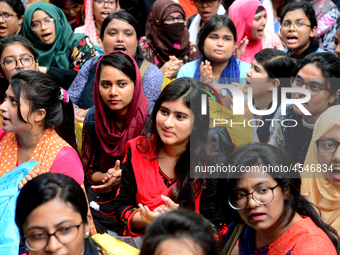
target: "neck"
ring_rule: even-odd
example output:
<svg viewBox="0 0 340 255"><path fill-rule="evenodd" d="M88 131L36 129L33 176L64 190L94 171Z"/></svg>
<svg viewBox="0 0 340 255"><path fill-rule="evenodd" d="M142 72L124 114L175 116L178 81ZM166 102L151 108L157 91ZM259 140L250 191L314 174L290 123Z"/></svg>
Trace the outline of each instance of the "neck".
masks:
<svg viewBox="0 0 340 255"><path fill-rule="evenodd" d="M296 59L307 49L308 49L311 43L311 41L309 41L309 43L302 48L294 50L290 50L292 51L292 56Z"/></svg>
<svg viewBox="0 0 340 255"><path fill-rule="evenodd" d="M160 153L161 154L165 155L164 154L168 157L175 158L177 159L184 151L185 153L186 148L186 144L176 145L169 145L163 144L163 148L162 146Z"/></svg>
<svg viewBox="0 0 340 255"><path fill-rule="evenodd" d="M16 137L18 145L18 149L27 150L34 149L42 137L44 133L44 129L40 128L35 128L33 127L31 131L20 134L16 133Z"/></svg>
<svg viewBox="0 0 340 255"><path fill-rule="evenodd" d="M19 25L19 27L16 33L17 35L19 33L21 29L21 25Z"/></svg>
<svg viewBox="0 0 340 255"><path fill-rule="evenodd" d="M281 223L281 226L276 226L274 225L268 229L261 231L256 231L255 238L255 243L256 249L266 246L272 243L276 240L288 230L294 223L303 218L297 213L295 213L295 214L292 221L290 222L288 226L284 227L283 226L285 222Z"/></svg>
<svg viewBox="0 0 340 255"><path fill-rule="evenodd" d="M315 124L317 120L321 114L319 115L312 115L310 116L302 115L303 120L307 123L310 124Z"/></svg>
<svg viewBox="0 0 340 255"><path fill-rule="evenodd" d="M222 73L227 66L229 62L229 59L228 61L220 63L215 63L211 62L212 70L212 75L214 79L219 79Z"/></svg>
<svg viewBox="0 0 340 255"><path fill-rule="evenodd" d="M95 22L95 25L98 30L100 31L101 29L102 23L99 24L96 20Z"/></svg>
<svg viewBox="0 0 340 255"><path fill-rule="evenodd" d="M273 99L272 97L272 93L266 93L265 95L255 98L254 97L254 102L257 109L260 110L268 107L270 103L271 103Z"/></svg>

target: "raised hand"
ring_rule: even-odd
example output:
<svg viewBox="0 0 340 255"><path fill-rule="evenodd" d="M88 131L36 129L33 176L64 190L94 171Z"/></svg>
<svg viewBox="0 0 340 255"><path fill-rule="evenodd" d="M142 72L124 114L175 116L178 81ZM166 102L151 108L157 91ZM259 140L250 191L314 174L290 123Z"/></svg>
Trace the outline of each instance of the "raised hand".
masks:
<svg viewBox="0 0 340 255"><path fill-rule="evenodd" d="M114 168L110 168L107 172L107 173L104 179L102 180L103 184L99 185L92 185L91 188L94 189L95 192L102 193L106 193L111 191L117 188L119 185L120 180L121 176L121 169L120 162L118 159L115 164Z"/></svg>

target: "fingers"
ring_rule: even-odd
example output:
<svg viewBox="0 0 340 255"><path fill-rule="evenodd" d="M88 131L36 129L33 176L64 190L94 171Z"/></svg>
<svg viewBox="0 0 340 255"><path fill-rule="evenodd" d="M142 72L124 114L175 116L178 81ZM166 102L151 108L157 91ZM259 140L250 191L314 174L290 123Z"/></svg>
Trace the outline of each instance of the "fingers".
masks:
<svg viewBox="0 0 340 255"><path fill-rule="evenodd" d="M34 169L36 170L31 171L23 178L22 179L20 183L18 184L18 188L21 189L22 189L22 188L26 183L39 175L40 173L39 169Z"/></svg>
<svg viewBox="0 0 340 255"><path fill-rule="evenodd" d="M114 169L116 170L120 170L121 169L120 164L120 160L116 160Z"/></svg>
<svg viewBox="0 0 340 255"><path fill-rule="evenodd" d="M176 203L170 199L170 198L163 195L161 195L161 198L166 204L170 209L174 210L178 209L179 205L179 204Z"/></svg>
<svg viewBox="0 0 340 255"><path fill-rule="evenodd" d="M150 224L153 220L155 217L156 216L152 214L152 213L147 206L143 206L142 204L138 204L139 208L139 212L142 219L146 224Z"/></svg>

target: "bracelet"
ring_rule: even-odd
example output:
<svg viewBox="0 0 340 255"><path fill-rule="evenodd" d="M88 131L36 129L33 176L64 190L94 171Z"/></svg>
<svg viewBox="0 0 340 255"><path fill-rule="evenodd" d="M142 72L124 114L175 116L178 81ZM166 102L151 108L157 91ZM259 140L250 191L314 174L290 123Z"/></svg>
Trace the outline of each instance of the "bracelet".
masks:
<svg viewBox="0 0 340 255"><path fill-rule="evenodd" d="M78 116L80 112L84 111L84 109L80 109L76 114L76 116Z"/></svg>

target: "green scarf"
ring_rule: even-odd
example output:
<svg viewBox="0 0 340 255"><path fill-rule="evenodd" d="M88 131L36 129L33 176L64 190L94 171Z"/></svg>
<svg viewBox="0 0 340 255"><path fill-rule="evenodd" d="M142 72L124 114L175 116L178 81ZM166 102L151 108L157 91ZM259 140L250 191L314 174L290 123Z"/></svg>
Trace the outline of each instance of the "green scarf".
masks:
<svg viewBox="0 0 340 255"><path fill-rule="evenodd" d="M71 54L73 50L86 35L84 34L73 34L71 27L68 23L66 17L61 9L52 4L43 1L39 1L30 5L25 12L23 24L23 32L25 37L29 39L32 43L35 49L38 54L39 65L49 67L57 67L65 69L70 69L70 64L69 56L67 56L67 50L69 47ZM36 10L40 10L45 12L51 17L55 19L55 32L56 34L54 42L51 44L47 44L41 41L34 31L30 28L33 15ZM73 36L69 44L69 38L73 35Z"/></svg>

